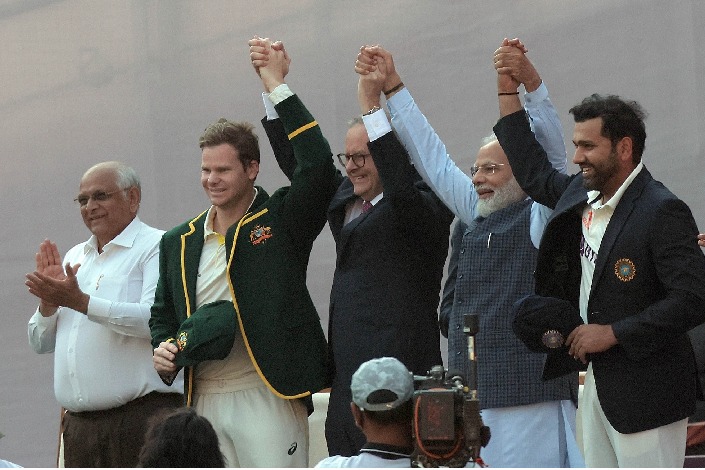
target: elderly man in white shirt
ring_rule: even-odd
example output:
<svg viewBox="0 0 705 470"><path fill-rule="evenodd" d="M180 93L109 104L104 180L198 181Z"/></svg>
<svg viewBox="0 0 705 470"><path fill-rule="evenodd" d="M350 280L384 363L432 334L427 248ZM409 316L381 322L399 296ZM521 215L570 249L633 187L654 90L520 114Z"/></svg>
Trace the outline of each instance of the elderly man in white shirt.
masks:
<svg viewBox="0 0 705 470"><path fill-rule="evenodd" d="M26 286L41 301L28 325L29 344L39 354L55 352L54 385L56 399L67 411L63 418L65 467L132 467L136 465L149 418L165 408L176 408L183 403L182 394L173 392L183 388L166 386L153 370L151 340L148 322L159 273L158 254L162 231L144 224L137 216L141 195L139 178L132 168L120 162L104 162L91 167L82 177L76 200L85 224L92 233L91 238L69 250L62 263L57 246L49 240L42 242L36 255L37 271L27 275Z"/></svg>

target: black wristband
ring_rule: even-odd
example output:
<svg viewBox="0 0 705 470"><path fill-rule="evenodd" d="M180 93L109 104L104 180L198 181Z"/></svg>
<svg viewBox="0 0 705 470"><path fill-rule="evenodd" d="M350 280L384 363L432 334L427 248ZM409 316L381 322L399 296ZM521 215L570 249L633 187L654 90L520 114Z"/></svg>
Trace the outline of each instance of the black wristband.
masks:
<svg viewBox="0 0 705 470"><path fill-rule="evenodd" d="M390 89L386 91L383 91L384 95L386 96L398 90L402 87L404 86L403 82L399 82L399 83Z"/></svg>

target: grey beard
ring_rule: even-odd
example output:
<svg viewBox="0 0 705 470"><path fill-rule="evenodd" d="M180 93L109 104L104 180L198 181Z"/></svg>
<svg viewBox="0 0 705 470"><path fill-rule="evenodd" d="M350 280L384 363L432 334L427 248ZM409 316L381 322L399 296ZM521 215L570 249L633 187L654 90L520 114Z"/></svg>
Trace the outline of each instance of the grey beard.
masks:
<svg viewBox="0 0 705 470"><path fill-rule="evenodd" d="M478 216L487 217L494 212L505 208L511 204L523 200L527 196L518 184L516 180L513 178L503 186L494 189L494 193L490 199L478 199L476 207Z"/></svg>

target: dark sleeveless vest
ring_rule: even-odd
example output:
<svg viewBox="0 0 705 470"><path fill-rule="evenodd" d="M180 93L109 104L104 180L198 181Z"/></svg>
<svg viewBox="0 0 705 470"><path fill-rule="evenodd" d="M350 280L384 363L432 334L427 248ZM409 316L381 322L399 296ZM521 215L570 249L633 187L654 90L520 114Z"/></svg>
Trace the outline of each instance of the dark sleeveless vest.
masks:
<svg viewBox="0 0 705 470"><path fill-rule="evenodd" d="M459 371L469 378L468 342L463 330L463 314L476 313L479 317L479 331L475 339L475 351L477 355L477 378L479 399L483 409L525 405L547 401L577 399L577 374L572 374L546 382L541 379L546 354L530 352L514 334L512 328L512 305L518 299L534 292L534 274L538 252L531 242L530 229L531 199L525 199L493 213L486 218L479 217L466 229L460 248L454 302L449 325L449 368Z"/></svg>

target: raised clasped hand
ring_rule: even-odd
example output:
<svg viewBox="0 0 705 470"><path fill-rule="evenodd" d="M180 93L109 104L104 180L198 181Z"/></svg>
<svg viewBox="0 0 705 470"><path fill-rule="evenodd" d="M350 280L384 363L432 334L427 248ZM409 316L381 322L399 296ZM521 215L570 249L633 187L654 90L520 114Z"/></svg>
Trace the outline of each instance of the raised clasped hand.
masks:
<svg viewBox="0 0 705 470"><path fill-rule="evenodd" d="M401 83L401 79L396 70L392 54L379 45L366 45L361 47L356 59L355 66L355 71L366 79L372 80L378 87L379 91L389 90Z"/></svg>
<svg viewBox="0 0 705 470"><path fill-rule="evenodd" d="M250 49L250 59L254 68L262 80L266 90L270 92L280 84L284 83L284 79L288 73L291 60L284 46L283 42L279 41L274 42L268 38L263 38L255 36L247 42Z"/></svg>

